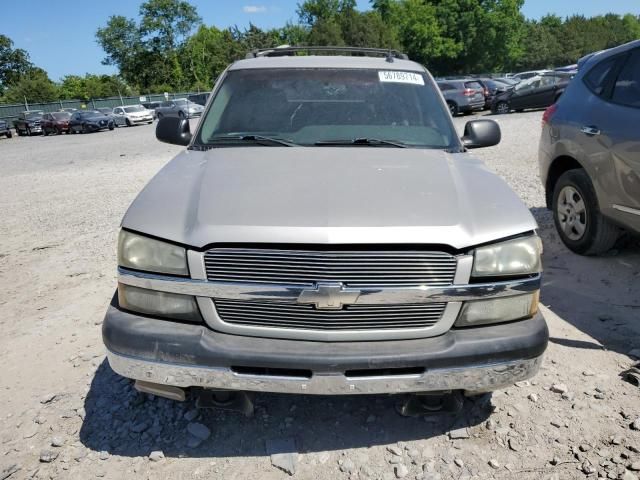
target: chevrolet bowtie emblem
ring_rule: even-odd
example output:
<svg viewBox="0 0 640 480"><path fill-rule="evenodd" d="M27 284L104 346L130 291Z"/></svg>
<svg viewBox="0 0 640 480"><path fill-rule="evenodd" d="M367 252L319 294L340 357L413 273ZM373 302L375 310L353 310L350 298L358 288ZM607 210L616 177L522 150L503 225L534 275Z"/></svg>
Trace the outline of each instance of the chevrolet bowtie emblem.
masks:
<svg viewBox="0 0 640 480"><path fill-rule="evenodd" d="M342 283L317 283L314 289L306 289L301 292L297 299L297 303L302 304L313 304L318 309L341 309L345 305L354 304L360 295L360 291L354 290L345 290Z"/></svg>

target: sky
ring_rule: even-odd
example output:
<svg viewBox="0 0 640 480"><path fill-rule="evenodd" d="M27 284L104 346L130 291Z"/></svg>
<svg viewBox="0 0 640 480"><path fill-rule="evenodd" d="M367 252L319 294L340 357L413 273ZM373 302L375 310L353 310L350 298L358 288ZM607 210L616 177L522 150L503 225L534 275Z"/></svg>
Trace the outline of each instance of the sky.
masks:
<svg viewBox="0 0 640 480"><path fill-rule="evenodd" d="M95 40L95 31L105 25L110 15L124 15L132 18L136 17L141 0L67 0L63 3L46 0L31 0L27 2L5 1L0 14L0 32L13 40L15 48L25 49L35 65L45 69L53 80L58 81L66 74L104 73L109 74L118 72L114 67L100 64L105 54ZM234 25L244 28L251 22L261 28L279 27L289 21L297 21L296 7L299 0L189 0L197 9L205 24L223 28ZM640 0L525 0L523 12L527 18L539 18L548 13L554 13L562 17L577 13L589 16L611 12L640 14ZM369 0L358 0L358 8L365 9L369 8Z"/></svg>

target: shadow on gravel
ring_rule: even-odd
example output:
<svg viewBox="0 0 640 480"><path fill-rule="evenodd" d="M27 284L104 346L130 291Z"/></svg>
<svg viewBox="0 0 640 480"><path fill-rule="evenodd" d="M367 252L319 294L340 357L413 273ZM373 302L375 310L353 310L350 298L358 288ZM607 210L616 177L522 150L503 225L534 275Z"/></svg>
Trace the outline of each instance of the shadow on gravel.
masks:
<svg viewBox="0 0 640 480"><path fill-rule="evenodd" d="M544 208L532 208L531 212L538 222L544 246L543 264L544 268L541 302L557 315L594 339L601 344L565 339L550 339L553 342L574 348L605 349L625 354L640 346L640 240L631 236L622 237L614 249L602 256L588 257L575 254L563 245L556 231L551 212Z"/></svg>
<svg viewBox="0 0 640 480"><path fill-rule="evenodd" d="M255 412L253 417L247 418L239 414L207 409L198 410L198 418L191 420L205 425L211 432L210 437L197 446L193 446L194 438L187 432L188 418L195 407L193 399L182 403L137 393L132 382L115 374L105 359L97 370L84 404L86 414L80 432L80 440L89 449L124 456L145 456L155 450L162 450L167 457L198 457L265 456L265 442L284 438L293 440L299 453L318 452L380 445L439 436L451 430L481 424L492 413L491 396L486 395L466 400L462 411L456 415L444 414L420 418L405 418L396 413L395 407L401 396L355 396L328 397L292 395L258 394L254 396Z"/></svg>

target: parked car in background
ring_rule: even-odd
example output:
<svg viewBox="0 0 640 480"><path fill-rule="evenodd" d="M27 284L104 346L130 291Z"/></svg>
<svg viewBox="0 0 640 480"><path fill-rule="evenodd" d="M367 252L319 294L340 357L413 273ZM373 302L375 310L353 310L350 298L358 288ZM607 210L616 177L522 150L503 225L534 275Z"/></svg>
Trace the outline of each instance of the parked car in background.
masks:
<svg viewBox="0 0 640 480"><path fill-rule="evenodd" d="M193 118L201 116L204 109L204 107L196 103L190 101L184 98L163 102L156 110L157 118L168 117Z"/></svg>
<svg viewBox="0 0 640 480"><path fill-rule="evenodd" d="M206 92L208 93L193 94L188 96L188 100L192 102L196 103L202 106L205 106L210 94L210 93Z"/></svg>
<svg viewBox="0 0 640 480"><path fill-rule="evenodd" d="M19 117L14 122L14 127L18 136L26 135L30 136L33 134L41 134L42 132L41 124L43 113L41 110L35 110L33 111L27 111L20 113Z"/></svg>
<svg viewBox="0 0 640 480"><path fill-rule="evenodd" d="M79 110L76 108L69 107L67 108L62 108L61 107L60 112L66 112L71 114Z"/></svg>
<svg viewBox="0 0 640 480"><path fill-rule="evenodd" d="M0 136L6 136L7 138L11 138L12 136L12 132L8 122L5 120L1 120L0 118Z"/></svg>
<svg viewBox="0 0 640 480"><path fill-rule="evenodd" d="M485 102L484 109L487 110L491 108L491 105L497 93L500 93L507 90L508 87L503 83L497 81L491 78L485 78L476 78L475 80L479 82L482 86L484 90Z"/></svg>
<svg viewBox="0 0 640 480"><path fill-rule="evenodd" d="M517 111L521 111L532 108L545 108L554 103L558 100L565 90L573 75L561 72L552 72L539 76L530 78L519 83L511 89L496 95L492 102L491 109L493 113L502 114L506 114L513 110Z"/></svg>
<svg viewBox="0 0 640 480"><path fill-rule="evenodd" d="M71 116L69 124L69 133L88 133L106 129L113 130L114 128L114 122L111 118L107 117L102 113L96 110L89 110L87 111L80 111L74 112Z"/></svg>
<svg viewBox="0 0 640 480"><path fill-rule="evenodd" d="M69 123L71 116L71 114L67 112L54 112L44 114L42 120L41 124L43 133L45 136L51 133L55 133L60 134L69 132Z"/></svg>
<svg viewBox="0 0 640 480"><path fill-rule="evenodd" d="M106 116L110 118L115 121L113 113L113 108L107 107L100 107L96 109L96 110L102 113Z"/></svg>
<svg viewBox="0 0 640 480"><path fill-rule="evenodd" d="M611 248L624 230L640 233L640 40L592 55L581 64L579 72L558 102L545 112L539 151L540 177L546 191L546 205L553 211L554 221L560 237L567 247L578 254L591 255L604 253Z"/></svg>
<svg viewBox="0 0 640 480"><path fill-rule="evenodd" d="M519 82L525 80L535 77L540 76L546 73L550 72L550 70L538 70L521 72L514 75L511 78Z"/></svg>
<svg viewBox="0 0 640 480"><path fill-rule="evenodd" d="M133 105L129 106L117 107L113 109L113 115L115 123L118 126L122 125L131 126L144 123L149 124L153 122L153 115L152 111L147 109L141 105Z"/></svg>
<svg viewBox="0 0 640 480"><path fill-rule="evenodd" d="M157 117L156 109L160 106L162 102L156 101L152 102L148 102L142 103L142 107L143 105L144 107L152 112L153 119L155 120Z"/></svg>
<svg viewBox="0 0 640 480"><path fill-rule="evenodd" d="M476 80L466 79L468 80L451 80L436 82L443 95L449 108L451 115L454 116L460 113L469 113L483 109L485 104L485 96L483 86Z"/></svg>

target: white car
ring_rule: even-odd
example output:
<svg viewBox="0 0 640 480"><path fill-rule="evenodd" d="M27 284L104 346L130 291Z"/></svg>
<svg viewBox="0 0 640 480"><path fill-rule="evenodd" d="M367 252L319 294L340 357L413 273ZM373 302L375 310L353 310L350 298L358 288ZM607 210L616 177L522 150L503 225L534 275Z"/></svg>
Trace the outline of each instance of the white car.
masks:
<svg viewBox="0 0 640 480"><path fill-rule="evenodd" d="M116 126L124 125L128 126L132 126L136 124L146 123L149 124L153 122L153 112L140 105L116 107L113 110L113 115Z"/></svg>

